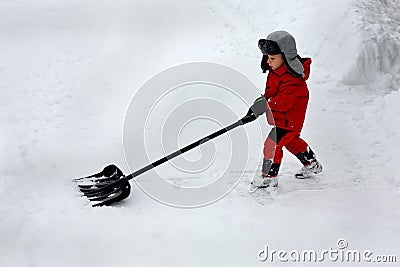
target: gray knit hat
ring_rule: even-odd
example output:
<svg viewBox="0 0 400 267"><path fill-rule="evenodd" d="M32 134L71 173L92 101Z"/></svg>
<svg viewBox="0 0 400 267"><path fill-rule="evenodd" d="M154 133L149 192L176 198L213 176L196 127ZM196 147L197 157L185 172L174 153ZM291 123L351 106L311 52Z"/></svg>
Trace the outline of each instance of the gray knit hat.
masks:
<svg viewBox="0 0 400 267"><path fill-rule="evenodd" d="M266 42L271 41L276 42L280 50L283 55L285 63L290 72L299 76L304 76L304 70L303 66L298 57L295 40L292 35L285 31L275 31L268 35Z"/></svg>

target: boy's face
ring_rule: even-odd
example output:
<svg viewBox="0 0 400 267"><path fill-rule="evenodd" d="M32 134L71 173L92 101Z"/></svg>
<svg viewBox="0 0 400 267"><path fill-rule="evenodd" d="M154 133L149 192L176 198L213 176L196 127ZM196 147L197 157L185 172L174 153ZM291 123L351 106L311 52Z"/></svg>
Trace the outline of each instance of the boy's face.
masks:
<svg viewBox="0 0 400 267"><path fill-rule="evenodd" d="M276 55L268 55L268 59L267 62L269 65L270 69L274 71L279 68L284 64L284 62L282 54L278 54Z"/></svg>

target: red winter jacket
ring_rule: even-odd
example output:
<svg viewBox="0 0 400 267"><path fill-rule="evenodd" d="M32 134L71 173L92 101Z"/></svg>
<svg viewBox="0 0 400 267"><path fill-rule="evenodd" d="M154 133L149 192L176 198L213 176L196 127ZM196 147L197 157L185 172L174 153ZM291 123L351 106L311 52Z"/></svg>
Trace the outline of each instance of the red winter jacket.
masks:
<svg viewBox="0 0 400 267"><path fill-rule="evenodd" d="M305 81L308 79L310 72L311 58L306 58L301 60L303 64L305 77L296 77L291 74L285 65L282 66L274 71L270 70L268 76L264 96L268 99L268 104L271 111L267 111L267 120L270 125L275 125L276 127L298 132L301 132L303 125L307 108L309 97L309 92Z"/></svg>

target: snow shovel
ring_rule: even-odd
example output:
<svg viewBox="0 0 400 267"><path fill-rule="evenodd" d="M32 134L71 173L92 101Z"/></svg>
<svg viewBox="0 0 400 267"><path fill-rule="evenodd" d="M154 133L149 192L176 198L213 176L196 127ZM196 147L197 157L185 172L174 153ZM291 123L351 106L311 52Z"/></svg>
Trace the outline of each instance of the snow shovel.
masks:
<svg viewBox="0 0 400 267"><path fill-rule="evenodd" d="M254 101L247 114L243 118L232 124L215 132L160 159L128 175L124 175L122 171L118 167L113 164L106 166L101 172L85 177L74 179L77 183L80 191L85 196L94 203L93 207L109 205L120 201L128 197L131 191L130 180L178 156L235 128L255 120L255 119L267 111L267 103L265 98L261 96Z"/></svg>

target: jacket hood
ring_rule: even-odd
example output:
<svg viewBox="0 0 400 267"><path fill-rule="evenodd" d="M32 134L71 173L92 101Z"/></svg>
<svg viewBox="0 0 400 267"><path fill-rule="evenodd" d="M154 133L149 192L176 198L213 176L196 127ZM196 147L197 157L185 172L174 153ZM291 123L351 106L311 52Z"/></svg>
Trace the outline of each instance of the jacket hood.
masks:
<svg viewBox="0 0 400 267"><path fill-rule="evenodd" d="M303 78L305 81L308 80L308 79L310 75L312 59L310 58L303 58L299 57L300 62L301 62L304 69L304 74Z"/></svg>
<svg viewBox="0 0 400 267"><path fill-rule="evenodd" d="M299 56L298 55L297 59L301 64L304 72L302 76L301 76L305 81L308 80L308 79L310 75L311 64L312 62L311 58L302 58ZM300 77L297 73L297 75L292 73L292 72L285 63L284 65L275 71L274 72L280 76L281 75L285 72L287 71L296 77Z"/></svg>

